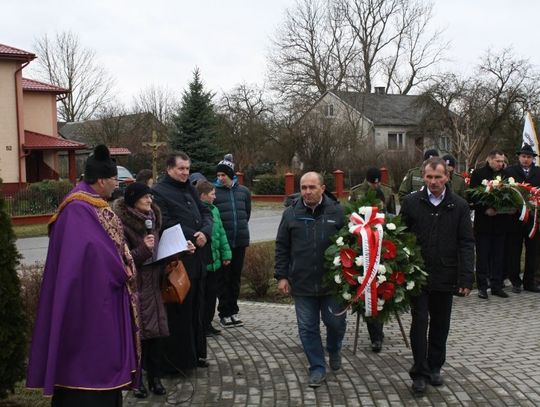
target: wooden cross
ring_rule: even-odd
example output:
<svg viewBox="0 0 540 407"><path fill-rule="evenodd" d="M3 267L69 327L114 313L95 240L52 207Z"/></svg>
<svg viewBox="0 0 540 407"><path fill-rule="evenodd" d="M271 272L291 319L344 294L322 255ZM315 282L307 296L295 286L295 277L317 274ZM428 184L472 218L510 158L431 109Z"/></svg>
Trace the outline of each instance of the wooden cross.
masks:
<svg viewBox="0 0 540 407"><path fill-rule="evenodd" d="M158 142L157 139L157 133L154 129L152 132L152 141L150 142L143 142L142 145L150 147L152 150L152 172L154 181L158 180L157 179L157 152L160 147L167 144L164 142Z"/></svg>

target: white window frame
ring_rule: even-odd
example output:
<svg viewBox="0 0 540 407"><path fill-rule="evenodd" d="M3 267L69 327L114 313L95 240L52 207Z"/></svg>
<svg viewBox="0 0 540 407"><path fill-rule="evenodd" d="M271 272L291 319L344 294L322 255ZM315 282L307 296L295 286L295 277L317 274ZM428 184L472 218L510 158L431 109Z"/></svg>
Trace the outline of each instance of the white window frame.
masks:
<svg viewBox="0 0 540 407"><path fill-rule="evenodd" d="M406 133L404 132L397 132L393 131L387 133L387 144L388 150L405 150L406 148ZM390 142L390 138L391 136L395 136L395 141L396 145L391 147Z"/></svg>

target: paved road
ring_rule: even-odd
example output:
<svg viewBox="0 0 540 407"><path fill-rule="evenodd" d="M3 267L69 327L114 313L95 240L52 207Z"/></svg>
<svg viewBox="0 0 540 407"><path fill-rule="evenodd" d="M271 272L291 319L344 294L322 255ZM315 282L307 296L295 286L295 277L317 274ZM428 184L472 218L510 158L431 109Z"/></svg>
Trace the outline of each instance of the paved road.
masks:
<svg viewBox="0 0 540 407"><path fill-rule="evenodd" d="M282 211L270 209L258 209L253 211L250 226L251 240L252 242L275 239ZM16 243L18 250L23 255L22 264L32 264L35 262L44 262L46 258L48 243L48 237L35 237L31 238L18 239Z"/></svg>
<svg viewBox="0 0 540 407"><path fill-rule="evenodd" d="M426 396L416 399L410 391L410 380L407 372L412 363L411 351L405 347L396 322L392 321L385 326L385 339L383 351L379 354L371 353L365 324L361 324L358 352L353 354L355 318L350 316L343 352L343 369L335 373L328 373L326 384L315 390L309 388L305 356L302 351L297 333L295 315L292 306L246 302L240 304L244 327L227 329L220 337L212 338L208 341L210 368L186 372L187 378L167 378L165 382L170 394L170 401L175 402L188 399L193 388L194 393L190 401L179 405L208 406L483 406L540 406L540 317L540 294L533 293L511 294L508 300L490 296L489 300L480 300L474 291L469 298L455 298L451 330L448 342L447 362L443 369L444 385L438 388L428 386ZM164 397L152 396L145 401L136 400L127 392L125 399L126 406L165 406ZM409 329L410 317L406 314L402 318L405 329Z"/></svg>

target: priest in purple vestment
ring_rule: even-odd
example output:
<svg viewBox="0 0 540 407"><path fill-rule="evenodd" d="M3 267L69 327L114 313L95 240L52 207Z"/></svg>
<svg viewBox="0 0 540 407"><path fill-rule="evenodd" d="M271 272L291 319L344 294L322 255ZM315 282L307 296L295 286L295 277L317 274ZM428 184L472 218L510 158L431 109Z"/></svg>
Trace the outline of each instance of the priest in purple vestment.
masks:
<svg viewBox="0 0 540 407"><path fill-rule="evenodd" d="M107 148L102 145L97 147L86 162L84 178L66 197L49 223L49 245L30 353L26 386L33 388L43 388L44 395L53 395L52 406L84 406L88 405L111 406L120 406L122 402L121 389L134 385L140 354L136 291L133 261L126 246L121 222L106 202L118 184L116 163L111 159Z"/></svg>

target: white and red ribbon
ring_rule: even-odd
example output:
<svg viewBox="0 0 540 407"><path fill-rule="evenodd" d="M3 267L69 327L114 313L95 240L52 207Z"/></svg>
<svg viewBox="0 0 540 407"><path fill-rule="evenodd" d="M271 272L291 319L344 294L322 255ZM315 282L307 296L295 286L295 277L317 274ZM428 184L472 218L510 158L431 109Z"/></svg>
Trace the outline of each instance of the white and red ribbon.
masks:
<svg viewBox="0 0 540 407"><path fill-rule="evenodd" d="M380 262L383 234L384 214L378 213L378 207L361 207L359 211L364 213L364 217L356 212L351 214L349 232L360 236L362 241L362 252L364 268L364 278L351 302L354 303L365 292L365 316L373 316L377 315L377 293L376 278Z"/></svg>

